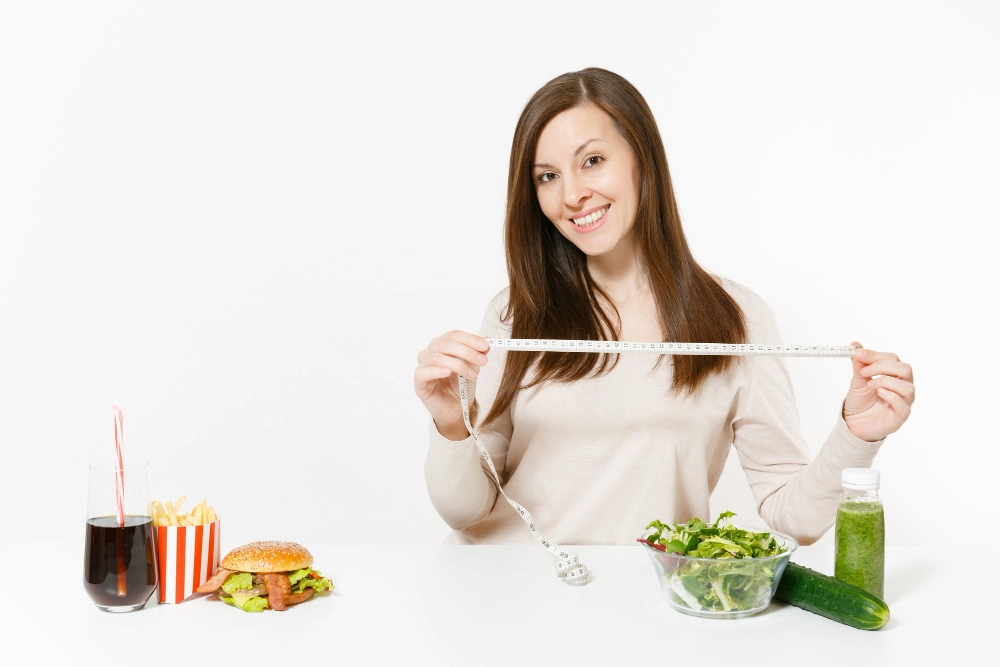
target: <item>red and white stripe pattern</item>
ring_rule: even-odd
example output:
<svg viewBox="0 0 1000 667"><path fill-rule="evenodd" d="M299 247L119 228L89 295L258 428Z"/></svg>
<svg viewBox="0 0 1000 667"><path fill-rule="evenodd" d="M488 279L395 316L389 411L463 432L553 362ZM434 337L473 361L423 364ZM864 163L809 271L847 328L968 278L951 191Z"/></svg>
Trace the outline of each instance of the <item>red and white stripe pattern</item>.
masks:
<svg viewBox="0 0 1000 667"><path fill-rule="evenodd" d="M117 520L119 526L124 526L124 508L123 504L124 494L124 480L122 451L123 437L123 414L121 409L117 406L113 404L114 433L115 437L116 455L117 465L115 469L117 512Z"/></svg>
<svg viewBox="0 0 1000 667"><path fill-rule="evenodd" d="M210 524L194 526L157 526L156 531L157 535L158 599L159 603L177 604L183 601L195 593L196 589L211 577L218 568L220 560L220 522L216 521Z"/></svg>

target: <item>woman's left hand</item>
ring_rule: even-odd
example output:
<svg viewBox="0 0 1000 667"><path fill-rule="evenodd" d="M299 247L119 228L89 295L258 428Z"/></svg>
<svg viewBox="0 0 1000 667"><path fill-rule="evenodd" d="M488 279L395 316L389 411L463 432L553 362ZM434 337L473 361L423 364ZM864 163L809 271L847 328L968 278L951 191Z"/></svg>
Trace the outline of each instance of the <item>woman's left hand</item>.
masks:
<svg viewBox="0 0 1000 667"><path fill-rule="evenodd" d="M854 374L843 407L843 415L846 423L853 434L861 440L875 442L898 430L909 416L915 397L912 369L909 364L901 362L895 354L859 348L852 360ZM854 341L855 346L861 345Z"/></svg>

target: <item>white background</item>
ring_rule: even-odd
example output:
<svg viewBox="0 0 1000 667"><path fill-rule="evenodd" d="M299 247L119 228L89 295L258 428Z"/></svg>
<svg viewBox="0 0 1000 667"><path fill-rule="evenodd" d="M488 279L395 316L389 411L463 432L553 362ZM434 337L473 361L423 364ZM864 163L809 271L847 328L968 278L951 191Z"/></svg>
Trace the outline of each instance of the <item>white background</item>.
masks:
<svg viewBox="0 0 1000 667"><path fill-rule="evenodd" d="M501 234L510 138L522 106L538 87L563 72L594 65L620 72L643 92L660 125L689 241L704 267L753 288L775 308L787 343L861 343L897 353L915 367L918 398L912 418L879 453L890 544L923 544L933 535L997 544L994 351L996 185L1000 177L1000 9L993 3L732 3L540 3L368 3L345 8L337 3L7 3L0 10L0 548L18 539L81 539L89 460L113 454L111 403L125 410L126 454L151 460L153 496L207 497L223 517L225 542L286 538L308 543L440 543L448 530L428 502L423 479L427 416L411 389L416 354L434 336L452 328L478 331L486 302L507 283ZM851 373L847 360L790 359L804 432L815 453L832 425ZM711 507L754 517L753 499L732 458Z"/></svg>

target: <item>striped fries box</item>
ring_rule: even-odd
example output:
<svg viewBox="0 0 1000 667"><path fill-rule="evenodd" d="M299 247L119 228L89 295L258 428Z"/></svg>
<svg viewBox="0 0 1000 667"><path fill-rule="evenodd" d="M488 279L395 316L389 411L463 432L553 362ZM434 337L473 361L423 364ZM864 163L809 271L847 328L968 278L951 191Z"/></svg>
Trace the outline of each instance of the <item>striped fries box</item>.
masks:
<svg viewBox="0 0 1000 667"><path fill-rule="evenodd" d="M156 527L158 582L158 603L179 604L196 593L197 588L211 577L219 567L220 557L220 521L209 524L194 526L160 526Z"/></svg>

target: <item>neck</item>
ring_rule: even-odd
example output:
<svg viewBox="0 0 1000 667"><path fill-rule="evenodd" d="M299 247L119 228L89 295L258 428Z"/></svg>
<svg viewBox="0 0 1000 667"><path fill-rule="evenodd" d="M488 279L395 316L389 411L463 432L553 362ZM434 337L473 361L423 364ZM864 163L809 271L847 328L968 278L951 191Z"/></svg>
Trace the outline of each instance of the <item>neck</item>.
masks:
<svg viewBox="0 0 1000 667"><path fill-rule="evenodd" d="M603 255L588 257L587 262L588 269L595 282L607 292L616 306L621 306L650 292L648 278L641 265L640 259L633 244L630 237L619 243L614 250Z"/></svg>

